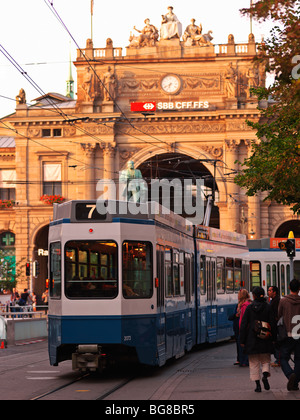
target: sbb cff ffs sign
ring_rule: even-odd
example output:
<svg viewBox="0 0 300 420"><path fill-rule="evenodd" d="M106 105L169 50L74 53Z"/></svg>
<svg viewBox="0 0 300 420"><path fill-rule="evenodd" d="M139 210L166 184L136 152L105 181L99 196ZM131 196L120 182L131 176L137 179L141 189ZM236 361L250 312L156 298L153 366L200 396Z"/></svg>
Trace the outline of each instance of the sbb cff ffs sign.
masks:
<svg viewBox="0 0 300 420"><path fill-rule="evenodd" d="M148 111L156 111L156 102L132 102L131 105L131 111L143 112Z"/></svg>

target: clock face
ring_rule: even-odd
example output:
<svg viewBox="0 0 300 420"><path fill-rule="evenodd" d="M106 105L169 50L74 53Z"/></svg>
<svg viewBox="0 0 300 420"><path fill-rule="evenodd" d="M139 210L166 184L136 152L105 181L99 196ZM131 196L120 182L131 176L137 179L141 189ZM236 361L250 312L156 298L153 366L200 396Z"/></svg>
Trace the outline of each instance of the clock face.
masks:
<svg viewBox="0 0 300 420"><path fill-rule="evenodd" d="M173 75L169 74L171 75L166 75L161 81L161 86L164 91L169 94L175 94L180 90L181 84L179 77L175 75Z"/></svg>

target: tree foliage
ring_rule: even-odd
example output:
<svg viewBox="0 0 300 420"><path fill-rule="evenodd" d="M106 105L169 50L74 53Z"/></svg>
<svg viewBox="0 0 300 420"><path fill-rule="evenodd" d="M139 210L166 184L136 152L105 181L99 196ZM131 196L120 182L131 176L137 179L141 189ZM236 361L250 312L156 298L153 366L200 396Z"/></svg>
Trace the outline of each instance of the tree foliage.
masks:
<svg viewBox="0 0 300 420"><path fill-rule="evenodd" d="M247 195L253 196L260 191L268 192L266 198L282 204L290 205L295 213L300 213L300 91L300 2L293 0L262 0L255 3L251 9L243 9L242 13L247 14L251 13L254 18L258 20L272 19L275 23L270 36L261 46L256 60L266 63L266 71L273 73L275 77L272 85L267 88L252 89L259 100L272 98L269 107L261 110L261 117L258 123L247 122L257 131L258 142L253 142L252 147L253 155L244 161L242 172L235 178L236 183L247 190Z"/></svg>

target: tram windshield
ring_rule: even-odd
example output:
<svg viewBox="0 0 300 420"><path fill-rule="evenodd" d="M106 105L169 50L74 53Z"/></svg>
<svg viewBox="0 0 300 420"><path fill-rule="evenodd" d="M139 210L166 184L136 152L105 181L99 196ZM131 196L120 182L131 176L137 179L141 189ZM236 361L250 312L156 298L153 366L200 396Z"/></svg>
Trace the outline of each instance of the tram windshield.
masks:
<svg viewBox="0 0 300 420"><path fill-rule="evenodd" d="M117 254L118 250L116 242L111 241L68 241L65 247L65 284L66 296L70 298L115 298L118 293L118 286L117 275L118 271L117 262Z"/></svg>

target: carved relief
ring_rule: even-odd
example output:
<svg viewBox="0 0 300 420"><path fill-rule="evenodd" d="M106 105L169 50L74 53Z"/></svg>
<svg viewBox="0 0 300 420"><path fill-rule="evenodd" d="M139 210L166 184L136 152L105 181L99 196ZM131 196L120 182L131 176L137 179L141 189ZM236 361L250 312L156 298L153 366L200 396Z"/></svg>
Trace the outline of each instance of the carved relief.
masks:
<svg viewBox="0 0 300 420"><path fill-rule="evenodd" d="M64 137L72 137L76 135L76 128L71 126L72 127L67 127L63 129Z"/></svg>
<svg viewBox="0 0 300 420"><path fill-rule="evenodd" d="M191 123L179 124L181 123L173 124L164 123L158 124L140 124L136 127L144 133L154 135L165 134L174 134L197 133L225 132L225 123L203 122L197 123ZM136 133L137 129L130 127L122 127L122 134L129 134Z"/></svg>
<svg viewBox="0 0 300 420"><path fill-rule="evenodd" d="M221 158L223 155L223 149L222 147L208 146L201 146L201 149L208 153L215 158Z"/></svg>
<svg viewBox="0 0 300 420"><path fill-rule="evenodd" d="M197 89L201 91L211 90L219 92L221 91L221 73L202 73L204 74L188 75L181 75L183 82L183 89L193 90ZM160 86L160 77L156 78L142 79L137 79L134 74L130 77L124 77L120 79L119 84L119 93L124 95L142 91L146 92L147 91L159 90Z"/></svg>
<svg viewBox="0 0 300 420"><path fill-rule="evenodd" d="M41 129L35 128L29 128L28 131L28 137L40 137L41 135Z"/></svg>
<svg viewBox="0 0 300 420"><path fill-rule="evenodd" d="M247 125L246 121L235 121L233 122L228 122L226 123L226 127L227 131L252 131L253 129Z"/></svg>
<svg viewBox="0 0 300 420"><path fill-rule="evenodd" d="M99 124L94 126L88 127L90 126L85 127L85 130L89 133L93 135L113 135L114 133L114 126L105 125L107 124L103 123L104 124L99 123Z"/></svg>
<svg viewBox="0 0 300 420"><path fill-rule="evenodd" d="M238 146L240 145L241 141L242 140L232 139L226 139L225 142L226 148L230 151L235 151Z"/></svg>

